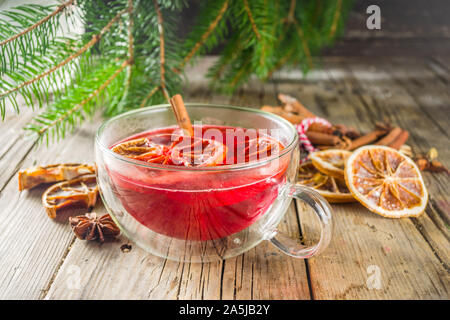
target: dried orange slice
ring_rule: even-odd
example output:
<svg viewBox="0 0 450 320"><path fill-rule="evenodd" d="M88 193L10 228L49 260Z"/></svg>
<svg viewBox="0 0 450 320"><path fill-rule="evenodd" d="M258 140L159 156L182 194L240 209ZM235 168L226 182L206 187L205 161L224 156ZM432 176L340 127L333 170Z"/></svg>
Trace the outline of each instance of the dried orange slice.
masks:
<svg viewBox="0 0 450 320"><path fill-rule="evenodd" d="M90 174L95 173L95 169L93 166L85 164L53 164L55 165L42 166L34 167L19 171L18 175L19 187L19 191L32 188L44 183L59 182L57 181L69 180L85 174Z"/></svg>
<svg viewBox="0 0 450 320"><path fill-rule="evenodd" d="M163 145L150 142L148 138L140 138L123 142L113 147L112 150L117 153L133 159L140 160L148 162L154 162L159 163L159 159L164 160L166 155L168 152L168 147Z"/></svg>
<svg viewBox="0 0 450 320"><path fill-rule="evenodd" d="M325 175L318 171L311 162L303 163L299 168L298 179L297 183L314 189L326 199L331 203L339 203L354 202L356 201L348 189L346 185L344 180Z"/></svg>
<svg viewBox="0 0 450 320"><path fill-rule="evenodd" d="M74 205L81 205L88 208L94 206L96 202L98 193L98 188L95 175L91 174L79 177L75 179L57 183L48 188L42 196L42 202L50 218L55 218L57 210Z"/></svg>
<svg viewBox="0 0 450 320"><path fill-rule="evenodd" d="M164 134L153 136L154 142L146 138L142 138L126 141L113 147L112 151L130 158L147 162L152 163L171 165L192 166L212 166L222 164L227 152L226 146L219 142L211 139L204 139L188 136ZM173 141L170 146L155 142L155 141Z"/></svg>
<svg viewBox="0 0 450 320"><path fill-rule="evenodd" d="M198 167L213 166L223 164L227 151L227 147L223 144L215 140L186 136L180 136L174 142L170 148L169 157L171 158L163 164L171 164L187 166L200 166Z"/></svg>
<svg viewBox="0 0 450 320"><path fill-rule="evenodd" d="M245 157L245 162L249 162L262 159L274 155L279 154L282 149L284 148L280 142L268 136L259 136L259 137L251 139L245 143L245 146L243 150Z"/></svg>
<svg viewBox="0 0 450 320"><path fill-rule="evenodd" d="M352 152L344 150L334 149L330 149L326 150L310 153L309 158L311 159L312 163L318 170L326 175L341 179L345 178L344 177L344 172L345 162Z"/></svg>
<svg viewBox="0 0 450 320"><path fill-rule="evenodd" d="M428 194L420 172L413 160L407 157L396 150L385 146L372 145L362 147L354 151L352 155L347 159L345 170L345 180L350 191L357 200L371 211L386 217L394 218L418 216L423 212L427 204Z"/></svg>

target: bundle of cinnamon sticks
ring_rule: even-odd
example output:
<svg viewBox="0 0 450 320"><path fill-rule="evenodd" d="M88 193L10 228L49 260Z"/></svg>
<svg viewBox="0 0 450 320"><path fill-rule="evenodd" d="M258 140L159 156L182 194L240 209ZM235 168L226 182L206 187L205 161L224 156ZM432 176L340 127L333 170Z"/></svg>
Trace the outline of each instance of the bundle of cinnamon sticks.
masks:
<svg viewBox="0 0 450 320"><path fill-rule="evenodd" d="M365 134L362 134L355 129L341 124L334 124L330 127L321 124L315 123L310 126L306 134L311 143L320 150L329 149L335 149L354 150L365 145L372 144L389 146L398 150L407 140L409 136L408 131L396 126L391 126L388 121L381 123L377 123L372 131ZM266 105L261 108L262 110L276 114L286 119L294 124L298 124L307 118L317 117L295 98L284 94L279 94L278 97L283 106L270 106Z"/></svg>

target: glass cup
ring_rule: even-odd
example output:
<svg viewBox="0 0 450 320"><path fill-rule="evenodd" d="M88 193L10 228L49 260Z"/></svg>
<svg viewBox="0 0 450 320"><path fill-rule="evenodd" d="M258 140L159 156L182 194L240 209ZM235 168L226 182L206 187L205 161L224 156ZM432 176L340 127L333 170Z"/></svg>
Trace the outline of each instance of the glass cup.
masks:
<svg viewBox="0 0 450 320"><path fill-rule="evenodd" d="M249 108L193 103L187 103L186 107L194 124L235 127L260 130L282 143L284 149L263 159L250 162L209 167L168 166L137 161L118 154L110 150L114 144L136 134L154 129L176 126L176 120L169 104L144 108L124 113L105 122L98 130L95 140L95 149L97 169L97 178L101 196L107 209L124 234L142 248L155 255L178 261L207 262L236 256L252 248L264 240L268 240L284 253L297 258L308 258L324 250L330 242L332 230L331 208L325 199L312 189L295 184L299 165L299 144L296 129L286 120L276 115ZM311 246L306 246L277 230L277 226L286 212L293 198L301 200L313 209L321 225L321 236L317 243Z"/></svg>

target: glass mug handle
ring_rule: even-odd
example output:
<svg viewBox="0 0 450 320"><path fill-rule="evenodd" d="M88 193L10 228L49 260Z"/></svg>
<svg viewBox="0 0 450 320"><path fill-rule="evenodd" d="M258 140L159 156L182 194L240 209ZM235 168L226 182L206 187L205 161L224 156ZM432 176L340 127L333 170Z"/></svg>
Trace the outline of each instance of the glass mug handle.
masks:
<svg viewBox="0 0 450 320"><path fill-rule="evenodd" d="M286 184L281 191L279 196L300 200L304 202L314 210L320 222L321 228L321 233L320 240L315 244L311 246L307 246L275 229L271 234L268 240L284 253L290 256L303 259L308 258L321 252L329 245L332 233L332 223L331 208L327 201L317 192L310 188L293 184Z"/></svg>

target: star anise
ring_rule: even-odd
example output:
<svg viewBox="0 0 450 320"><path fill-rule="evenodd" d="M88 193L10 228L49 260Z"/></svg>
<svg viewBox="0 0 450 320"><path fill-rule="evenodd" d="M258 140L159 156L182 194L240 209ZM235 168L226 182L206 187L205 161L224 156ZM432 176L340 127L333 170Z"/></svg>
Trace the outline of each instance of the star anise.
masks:
<svg viewBox="0 0 450 320"><path fill-rule="evenodd" d="M78 238L84 240L97 240L102 243L106 240L112 239L116 237L120 234L120 230L114 222L109 214L106 214L98 218L96 212L87 213L87 214L69 218L69 222L71 226L73 231Z"/></svg>

